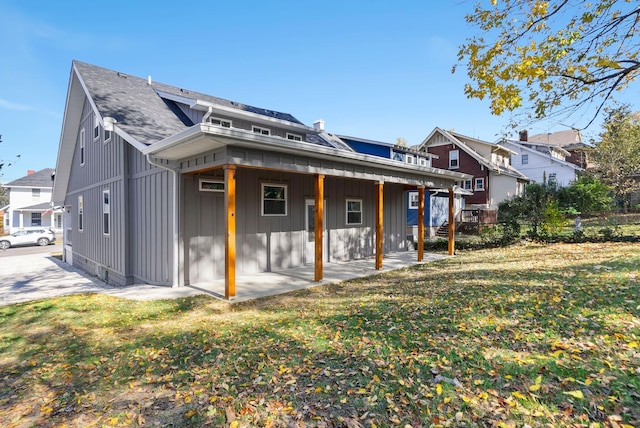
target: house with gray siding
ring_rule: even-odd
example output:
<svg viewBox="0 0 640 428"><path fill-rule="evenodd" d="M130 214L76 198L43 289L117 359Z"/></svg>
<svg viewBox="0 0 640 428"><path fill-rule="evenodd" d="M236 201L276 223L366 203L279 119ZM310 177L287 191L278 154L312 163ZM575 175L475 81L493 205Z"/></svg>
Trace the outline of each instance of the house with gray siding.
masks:
<svg viewBox="0 0 640 428"><path fill-rule="evenodd" d="M323 264L376 256L376 268L383 263L383 254L407 251L405 198L407 190L448 189L467 175L358 153L323 129L322 121L308 127L292 115L231 101L76 61L72 62L52 199L56 205L64 206L64 260L108 282L120 285L143 283L170 286L197 285L223 280L227 299L235 295L235 275L274 272L309 265L315 266L315 280L322 280Z"/></svg>

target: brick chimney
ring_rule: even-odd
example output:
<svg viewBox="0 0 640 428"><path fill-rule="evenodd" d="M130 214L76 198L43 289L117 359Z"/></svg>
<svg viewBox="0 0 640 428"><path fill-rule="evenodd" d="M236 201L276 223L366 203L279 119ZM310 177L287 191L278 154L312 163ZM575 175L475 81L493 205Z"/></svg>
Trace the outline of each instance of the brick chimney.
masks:
<svg viewBox="0 0 640 428"><path fill-rule="evenodd" d="M36 171L34 170L27 170L27 175L30 175L35 174Z"/></svg>
<svg viewBox="0 0 640 428"><path fill-rule="evenodd" d="M519 132L519 141L523 141L524 142L528 141L528 132L527 130L523 130Z"/></svg>

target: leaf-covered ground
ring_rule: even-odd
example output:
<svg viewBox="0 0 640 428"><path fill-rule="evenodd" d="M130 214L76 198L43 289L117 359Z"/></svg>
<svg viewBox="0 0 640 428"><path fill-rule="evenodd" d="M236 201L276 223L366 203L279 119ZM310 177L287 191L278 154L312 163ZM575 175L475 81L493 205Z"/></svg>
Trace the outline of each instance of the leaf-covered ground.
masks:
<svg viewBox="0 0 640 428"><path fill-rule="evenodd" d="M464 253L443 261L363 279L230 306L204 296L173 301L133 302L100 295L72 296L0 308L0 426L234 426L416 427L425 426L640 426L640 244L531 245Z"/></svg>

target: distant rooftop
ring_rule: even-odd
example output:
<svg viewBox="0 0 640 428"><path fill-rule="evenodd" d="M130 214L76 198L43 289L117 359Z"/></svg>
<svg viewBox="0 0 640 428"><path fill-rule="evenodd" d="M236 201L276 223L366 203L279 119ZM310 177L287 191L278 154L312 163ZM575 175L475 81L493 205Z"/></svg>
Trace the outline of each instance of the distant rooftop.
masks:
<svg viewBox="0 0 640 428"><path fill-rule="evenodd" d="M36 172L29 173L25 176L21 178L12 181L8 183L3 185L3 187L22 187L45 188L53 188L53 183L52 176L56 170L52 168L46 168Z"/></svg>

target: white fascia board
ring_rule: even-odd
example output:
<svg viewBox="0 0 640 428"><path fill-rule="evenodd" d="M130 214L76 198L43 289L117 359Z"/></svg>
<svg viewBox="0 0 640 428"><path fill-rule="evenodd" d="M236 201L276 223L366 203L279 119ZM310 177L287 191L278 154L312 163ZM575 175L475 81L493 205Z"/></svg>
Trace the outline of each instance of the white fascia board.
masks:
<svg viewBox="0 0 640 428"><path fill-rule="evenodd" d="M168 93L163 91L157 90L156 89L156 93L162 98L168 99L176 102L188 105L192 108L193 108L193 106L197 100L191 97L186 97Z"/></svg>
<svg viewBox="0 0 640 428"><path fill-rule="evenodd" d="M201 100L196 100L194 104L190 105L190 108L203 111L208 111L210 107L214 113L216 112L225 114L234 117L249 119L253 122L265 124L300 132L317 134L319 132L314 128L280 119L268 117L260 114L221 105Z"/></svg>
<svg viewBox="0 0 640 428"><path fill-rule="evenodd" d="M497 150L503 150L509 153L509 154L516 155L517 153L509 148L502 145L496 145L493 149L492 147L492 152L493 152Z"/></svg>
<svg viewBox="0 0 640 428"><path fill-rule="evenodd" d="M178 133L157 142L145 147L141 150L142 154L156 156L161 158L163 157L157 154L164 150L177 147L189 143L191 137L199 135L203 133L202 124L198 123Z"/></svg>
<svg viewBox="0 0 640 428"><path fill-rule="evenodd" d="M115 122L114 127L114 132L121 137L128 143L141 152L146 149L148 145L140 142L136 139L123 130Z"/></svg>
<svg viewBox="0 0 640 428"><path fill-rule="evenodd" d="M280 137L266 136L248 131L231 128L222 128L217 126L204 124L197 124L166 139L145 148L142 152L162 159L162 151L175 148L188 143L200 136L209 136L220 137L216 141L224 145L233 145L264 150L273 150L279 152L294 154L299 154L303 153L315 158L330 160L340 159L350 163L363 164L370 167L377 166L397 171L411 171L422 175L426 173L432 176L454 180L463 180L472 178L471 175L462 173L410 164L376 156L344 151L305 142L291 141Z"/></svg>
<svg viewBox="0 0 640 428"><path fill-rule="evenodd" d="M70 175L71 165L77 137L77 130L81 120L84 97L90 98L75 66L71 69L61 132L57 159L56 164L56 176L53 187L52 200L61 204L65 200Z"/></svg>
<svg viewBox="0 0 640 428"><path fill-rule="evenodd" d="M32 186L26 186L22 185L24 186L2 186L4 187L14 189L21 189L19 188L28 189L34 189L49 190L53 189L53 186L41 186L36 185Z"/></svg>
<svg viewBox="0 0 640 428"><path fill-rule="evenodd" d="M474 194L472 191L466 190L458 186L454 186L454 194L459 195L466 196L470 196ZM428 190L433 191L437 194L438 193L448 193L450 189L446 188L436 188L434 189L430 189Z"/></svg>

